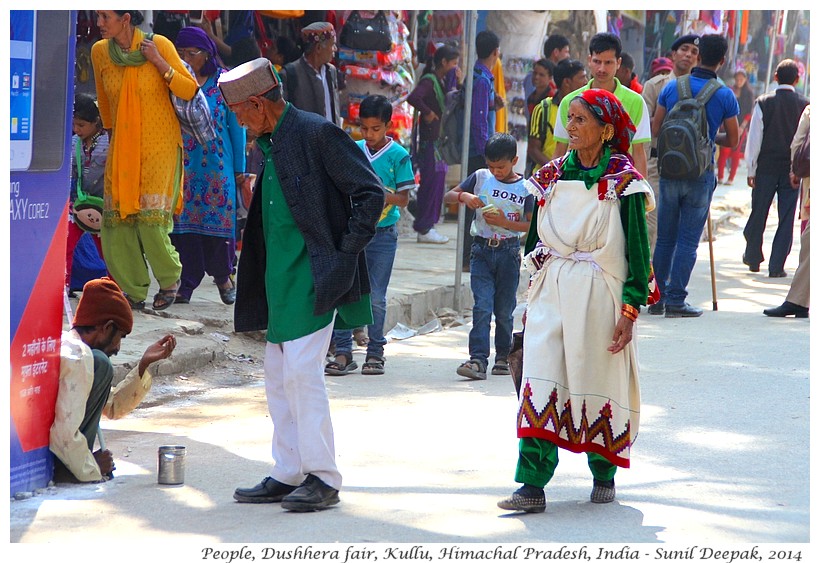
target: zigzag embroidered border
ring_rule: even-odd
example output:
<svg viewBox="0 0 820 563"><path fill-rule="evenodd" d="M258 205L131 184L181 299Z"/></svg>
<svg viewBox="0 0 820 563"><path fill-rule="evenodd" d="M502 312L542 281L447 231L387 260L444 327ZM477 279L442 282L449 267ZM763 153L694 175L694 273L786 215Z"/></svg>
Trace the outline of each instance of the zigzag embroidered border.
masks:
<svg viewBox="0 0 820 563"><path fill-rule="evenodd" d="M590 424L587 414L587 408L585 399L581 407L582 413L580 425L577 429L572 415L571 398L566 401L560 414L557 406L558 396L557 388L553 388L548 401L542 412L538 412L531 400L533 393L528 382L522 390L522 399L517 421L519 437L536 437L549 440L566 449L576 452L592 451L603 456L616 465L629 468L629 458L617 455L628 450L631 444L630 423L628 419L624 431L616 436L611 427L612 409L609 400L600 410L596 419ZM598 437L603 443L593 442ZM528 426L522 425L525 419Z"/></svg>

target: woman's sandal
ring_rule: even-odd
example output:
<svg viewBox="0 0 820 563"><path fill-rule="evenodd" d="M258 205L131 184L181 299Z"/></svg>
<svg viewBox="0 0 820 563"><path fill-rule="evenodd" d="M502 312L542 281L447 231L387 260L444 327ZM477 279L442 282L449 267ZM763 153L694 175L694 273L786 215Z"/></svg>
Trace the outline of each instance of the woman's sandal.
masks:
<svg viewBox="0 0 820 563"><path fill-rule="evenodd" d="M364 375L380 375L385 373L384 367L385 361L384 357L372 356L368 356L362 367L361 372Z"/></svg>
<svg viewBox="0 0 820 563"><path fill-rule="evenodd" d="M133 301L128 294L124 294L132 310L144 310L145 306L145 302L144 300L140 301Z"/></svg>
<svg viewBox="0 0 820 563"><path fill-rule="evenodd" d="M352 356L349 358L345 356L337 356L337 358L341 357L345 359L347 363L343 364L339 360L334 360L327 363L325 367L325 374L335 376L343 376L351 373L358 368L358 364L354 361L352 361Z"/></svg>
<svg viewBox="0 0 820 563"><path fill-rule="evenodd" d="M161 289L154 295L152 307L154 311L161 311L166 309L174 303L177 296L177 291L179 288L179 280L172 289Z"/></svg>

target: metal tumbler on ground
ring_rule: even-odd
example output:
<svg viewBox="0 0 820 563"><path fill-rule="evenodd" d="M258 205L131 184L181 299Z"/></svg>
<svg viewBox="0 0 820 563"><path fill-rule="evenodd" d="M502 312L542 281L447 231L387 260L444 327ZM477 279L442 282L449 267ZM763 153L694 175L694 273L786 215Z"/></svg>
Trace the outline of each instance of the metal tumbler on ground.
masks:
<svg viewBox="0 0 820 563"><path fill-rule="evenodd" d="M160 446L158 450L158 484L169 485L182 485L184 482L186 446Z"/></svg>

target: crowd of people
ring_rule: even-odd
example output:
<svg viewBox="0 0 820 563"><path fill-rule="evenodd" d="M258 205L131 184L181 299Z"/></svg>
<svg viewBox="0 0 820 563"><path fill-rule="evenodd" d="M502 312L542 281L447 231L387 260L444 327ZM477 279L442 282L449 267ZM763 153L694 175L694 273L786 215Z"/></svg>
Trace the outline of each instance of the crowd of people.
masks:
<svg viewBox="0 0 820 563"><path fill-rule="evenodd" d="M303 55L293 58L290 44L276 42L275 59L258 56L239 63L240 43L230 45L202 26L182 27L172 40L140 31L140 11L98 11L101 39L92 49L98 101L78 95L74 115L75 140L72 207L83 190L101 199L101 225L95 237L111 276L85 285L71 330L63 334L60 393L51 446L64 477L84 482L104 479L115 470L110 451L92 451L101 414L119 417L134 408L150 387L149 365L170 356L176 343L170 334L151 346L126 382L112 389L110 360L148 296L149 264L160 288L151 302L155 311L190 302L206 273L213 278L222 302L234 305L234 331L265 331L265 390L273 427L273 470L256 485L234 490L239 503L275 503L296 512L323 510L338 503L343 478L338 469L325 375L346 375L358 368L352 357L353 329L366 327L368 339L362 374L385 374L385 299L398 243L397 223L420 176L415 227L418 243L447 243L435 229L445 202L469 210L464 255L474 302L467 358L455 373L473 381L511 373L514 311L522 261L531 275L524 326L517 423L519 454L514 479L522 486L497 503L502 510L544 512L546 488L558 464L558 448L587 455L593 479L590 501L613 502L617 468L628 468L641 413L635 325L642 310L669 318L701 316L702 310L687 303L687 288L712 197L728 159L733 180L739 158L746 157L753 194L744 263L757 272L762 261L762 228L775 193L781 217L768 275L781 278L799 195L806 220L798 272L785 303L765 315L808 317L808 173L796 173L791 164L808 137L809 101L794 91L798 67L788 59L777 66L778 91L751 101L744 71L735 74L734 90L716 80L729 46L722 35L682 35L651 65L652 77L642 86L617 34L602 32L590 37L586 62L572 58L567 38L550 35L528 81L529 136L524 175L514 172L519 159L516 138L496 131L497 112L507 103L495 87L501 42L492 30L478 32L473 80L466 179L445 193L446 166L437 145L448 94L464 87L457 48L438 45L407 101L417 110L417 132L410 152L389 136L394 106L383 96L368 96L360 103L358 143L339 127L338 75L332 61L337 48L336 28L324 21L302 28ZM707 164L680 172L664 139L664 130L690 96L701 99ZM190 100L203 92L216 137L206 140L181 129L170 96ZM241 227L237 219L242 187L253 181ZM86 228L75 215L68 230L71 245ZM495 318L493 365L489 334Z"/></svg>

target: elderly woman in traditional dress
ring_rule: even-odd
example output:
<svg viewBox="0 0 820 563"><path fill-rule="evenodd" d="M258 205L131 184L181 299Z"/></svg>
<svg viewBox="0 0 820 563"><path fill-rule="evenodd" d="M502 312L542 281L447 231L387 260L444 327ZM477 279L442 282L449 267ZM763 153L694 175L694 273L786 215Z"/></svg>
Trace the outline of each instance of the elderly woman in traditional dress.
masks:
<svg viewBox="0 0 820 563"><path fill-rule="evenodd" d="M522 379L518 415L519 457L514 480L524 485L497 505L502 509L542 513L546 506L544 488L551 479L558 462L558 448L586 454L593 477L592 502L605 503L615 499L614 477L617 467L629 467L630 447L638 432L640 400L636 348L633 333L640 306L647 302L651 260L644 213L654 207L653 190L637 171L628 151L635 127L617 98L605 90L589 89L573 99L568 112L569 153L544 165L527 183L538 202L537 215L532 221L530 241L526 262L532 274L526 318Z"/></svg>
<svg viewBox="0 0 820 563"><path fill-rule="evenodd" d="M183 132L183 144L185 151L185 180L182 212L175 217L175 224L171 239L180 256L182 267L181 283L175 303L189 303L193 292L200 284L206 272L213 277L223 304L234 304L236 291L231 277L236 255L235 237L237 204L237 184L244 179L246 133L225 103L217 85L218 78L225 71L218 56L216 45L203 30L197 27L184 27L179 33L174 43L181 58L193 68L197 82L207 98L217 137L209 141L200 142L195 135Z"/></svg>
<svg viewBox="0 0 820 563"><path fill-rule="evenodd" d="M97 24L103 39L93 45L91 53L100 113L104 127L112 132L104 183L104 205L101 235L103 249L109 271L128 298L133 309L144 308L150 282L148 263L161 289L154 297L153 309L164 310L174 302L182 268L178 254L168 237L173 225L173 213L181 210L180 193L183 179L182 142L180 126L170 100L170 92L185 100L191 100L197 91L197 83L184 66L171 41L160 35L147 36L137 27L144 19L138 10L124 11L101 10L97 12Z"/></svg>

